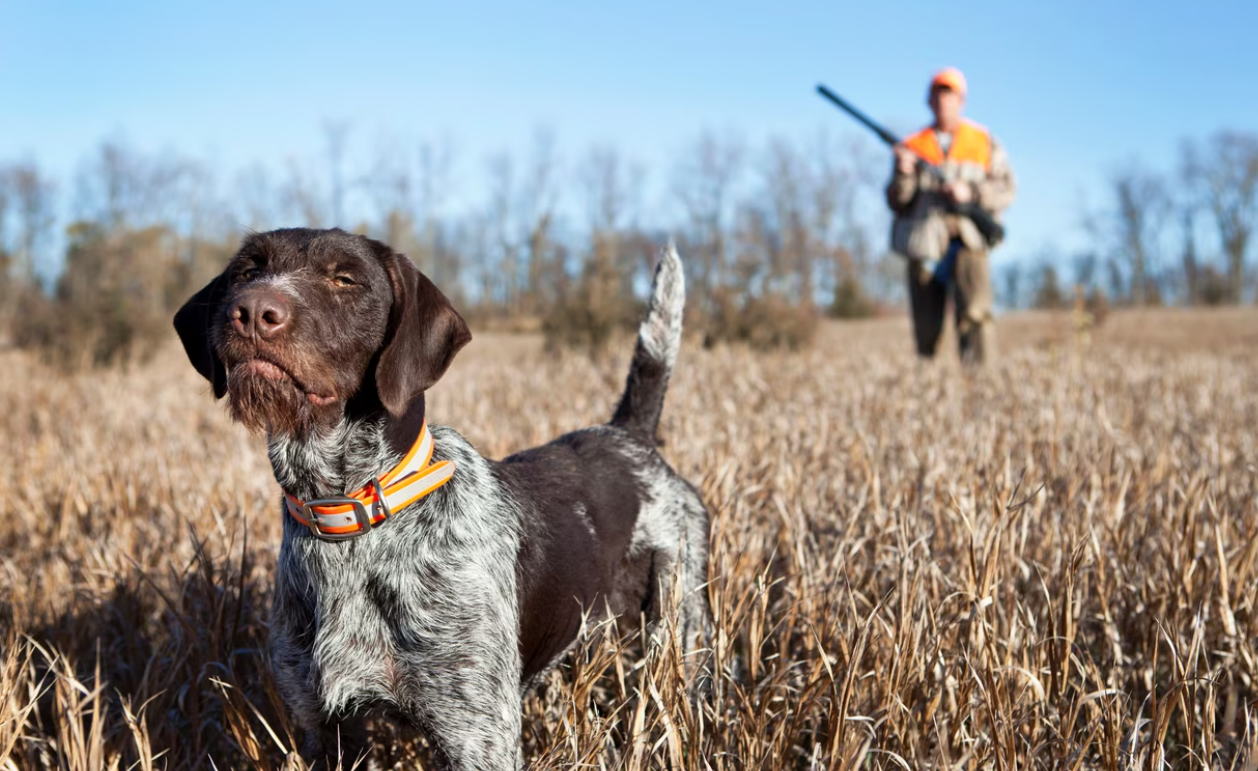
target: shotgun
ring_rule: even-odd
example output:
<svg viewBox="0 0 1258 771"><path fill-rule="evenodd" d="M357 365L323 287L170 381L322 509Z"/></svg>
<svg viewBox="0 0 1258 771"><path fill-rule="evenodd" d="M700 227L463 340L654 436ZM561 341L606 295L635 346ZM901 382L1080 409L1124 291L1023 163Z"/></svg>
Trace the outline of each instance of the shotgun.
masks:
<svg viewBox="0 0 1258 771"><path fill-rule="evenodd" d="M989 246L993 246L1003 240L1005 231L1003 225L994 219L991 214L973 202L962 204L948 202L948 210L952 213L969 218L974 224ZM901 139L873 120L825 86L818 84L817 92L876 134L883 142L892 147L903 144ZM919 162L928 172L942 181L944 177L939 167L919 157Z"/></svg>

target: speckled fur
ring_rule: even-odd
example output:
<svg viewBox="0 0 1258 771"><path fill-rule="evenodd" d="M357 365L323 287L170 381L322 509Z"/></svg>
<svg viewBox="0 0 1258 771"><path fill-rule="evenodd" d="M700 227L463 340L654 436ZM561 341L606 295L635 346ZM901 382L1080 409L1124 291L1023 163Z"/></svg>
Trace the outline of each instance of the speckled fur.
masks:
<svg viewBox="0 0 1258 771"><path fill-rule="evenodd" d="M287 515L271 627L271 654L281 693L308 734L307 755L320 758L338 749L349 760L367 748L346 739L362 733L353 726L372 710L403 714L429 734L451 768L504 769L519 767L520 691L515 556L519 546L519 511L498 490L488 464L456 432L433 426L435 460L454 460L457 478L365 536L340 543L317 539ZM313 495L330 494L320 481L339 463L309 446L298 448L292 440L277 440L270 445L277 478L304 479L297 487ZM378 460L343 486L349 490L400 459L389 454L376 426L347 427L349 456L361 452ZM342 724L339 737L330 729Z"/></svg>
<svg viewBox="0 0 1258 771"><path fill-rule="evenodd" d="M349 760L369 749L361 724L369 714L401 714L429 736L451 769L519 769L520 697L546 670L523 682L518 642L519 614L516 562L522 533L523 507L498 480L492 465L451 428L433 425L434 460L454 460L458 469L452 481L366 536L342 542L321 541L286 514L271 627L271 655L281 693L308 735L307 756L318 759L339 752ZM677 568L682 592L678 633L688 648L708 643L711 623L705 595L708 515L696 490L673 472L653 448L620 429L606 425L571 434L611 445L631 463L644 492L625 562L651 565L646 576L627 569L606 603L586 609L595 620L611 609L633 624L645 598L652 598L645 610L653 621L660 617ZM289 479L302 497L325 496L338 488L351 489L400 459L389 452L378 427L345 425L332 436L307 443L278 438L270 444L277 479ZM345 458L327 450L348 446L358 472L342 476Z"/></svg>
<svg viewBox="0 0 1258 771"><path fill-rule="evenodd" d="M576 642L582 617L662 618L667 594L680 587L678 633L686 648L707 644L712 626L706 598L708 515L696 490L672 471L656 449L655 436L668 380L679 347L685 286L680 262L672 248L663 256L620 404L609 425L583 429L499 461L486 460L453 429L433 425L434 461L451 460L457 466L451 481L356 539L323 541L279 508L284 525L270 625L270 654L280 692L305 734L304 757L317 765L351 765L370 754L367 721L378 716L397 717L424 731L441 767L463 771L506 771L522 768L520 697ZM444 297L409 262L380 243L338 231L287 230L251 236L228 270L185 304L175 320L190 360L222 396L241 381L249 390L254 421L284 428L269 436L269 455L276 479L286 491L303 500L342 496L400 462L399 430L418 431L424 394L403 398L413 383L435 381L470 335ZM302 388L260 380L238 365L261 353L299 374L292 381L343 399L339 414L324 407L299 416L273 414L307 398ZM224 314L237 297L260 291L291 310L290 326L261 334ZM351 272L356 289L341 291L319 282L333 264ZM311 316L336 304L366 312Z"/></svg>

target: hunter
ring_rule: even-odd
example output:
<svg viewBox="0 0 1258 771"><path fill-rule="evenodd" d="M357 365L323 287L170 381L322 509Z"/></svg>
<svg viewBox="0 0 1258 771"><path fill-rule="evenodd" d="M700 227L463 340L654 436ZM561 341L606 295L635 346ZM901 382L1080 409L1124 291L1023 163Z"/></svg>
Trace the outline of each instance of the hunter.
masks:
<svg viewBox="0 0 1258 771"><path fill-rule="evenodd" d="M967 91L965 77L955 67L939 71L930 82L928 100L935 122L895 146L894 172L885 192L888 204L895 216L892 229L892 249L907 258L909 299L918 354L928 359L935 355L943 328L948 294L952 292L961 359L968 364L984 364L994 356L994 330L989 250L997 244L989 244L971 218L954 212L957 206L973 204L995 216L1010 206L1015 194L1015 180L1005 150L985 128L962 117ZM935 165L941 173L933 173L927 164Z"/></svg>

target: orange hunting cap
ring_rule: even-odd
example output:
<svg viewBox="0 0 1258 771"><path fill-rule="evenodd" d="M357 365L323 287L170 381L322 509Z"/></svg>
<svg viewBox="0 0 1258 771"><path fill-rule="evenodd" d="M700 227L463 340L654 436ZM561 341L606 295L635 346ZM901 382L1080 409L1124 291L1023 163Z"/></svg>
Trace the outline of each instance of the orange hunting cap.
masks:
<svg viewBox="0 0 1258 771"><path fill-rule="evenodd" d="M948 67L941 70L934 75L931 81L930 88L932 90L938 87L946 87L964 96L967 89L966 84L966 80L961 71L954 67Z"/></svg>

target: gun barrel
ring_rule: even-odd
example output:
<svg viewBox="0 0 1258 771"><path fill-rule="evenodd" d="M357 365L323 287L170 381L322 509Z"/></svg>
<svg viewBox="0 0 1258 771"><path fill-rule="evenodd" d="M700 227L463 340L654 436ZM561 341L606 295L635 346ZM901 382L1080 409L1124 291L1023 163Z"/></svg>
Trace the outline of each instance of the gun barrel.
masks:
<svg viewBox="0 0 1258 771"><path fill-rule="evenodd" d="M900 143L899 138L822 84L816 86L818 93L846 112L877 135L887 144L893 146Z"/></svg>

